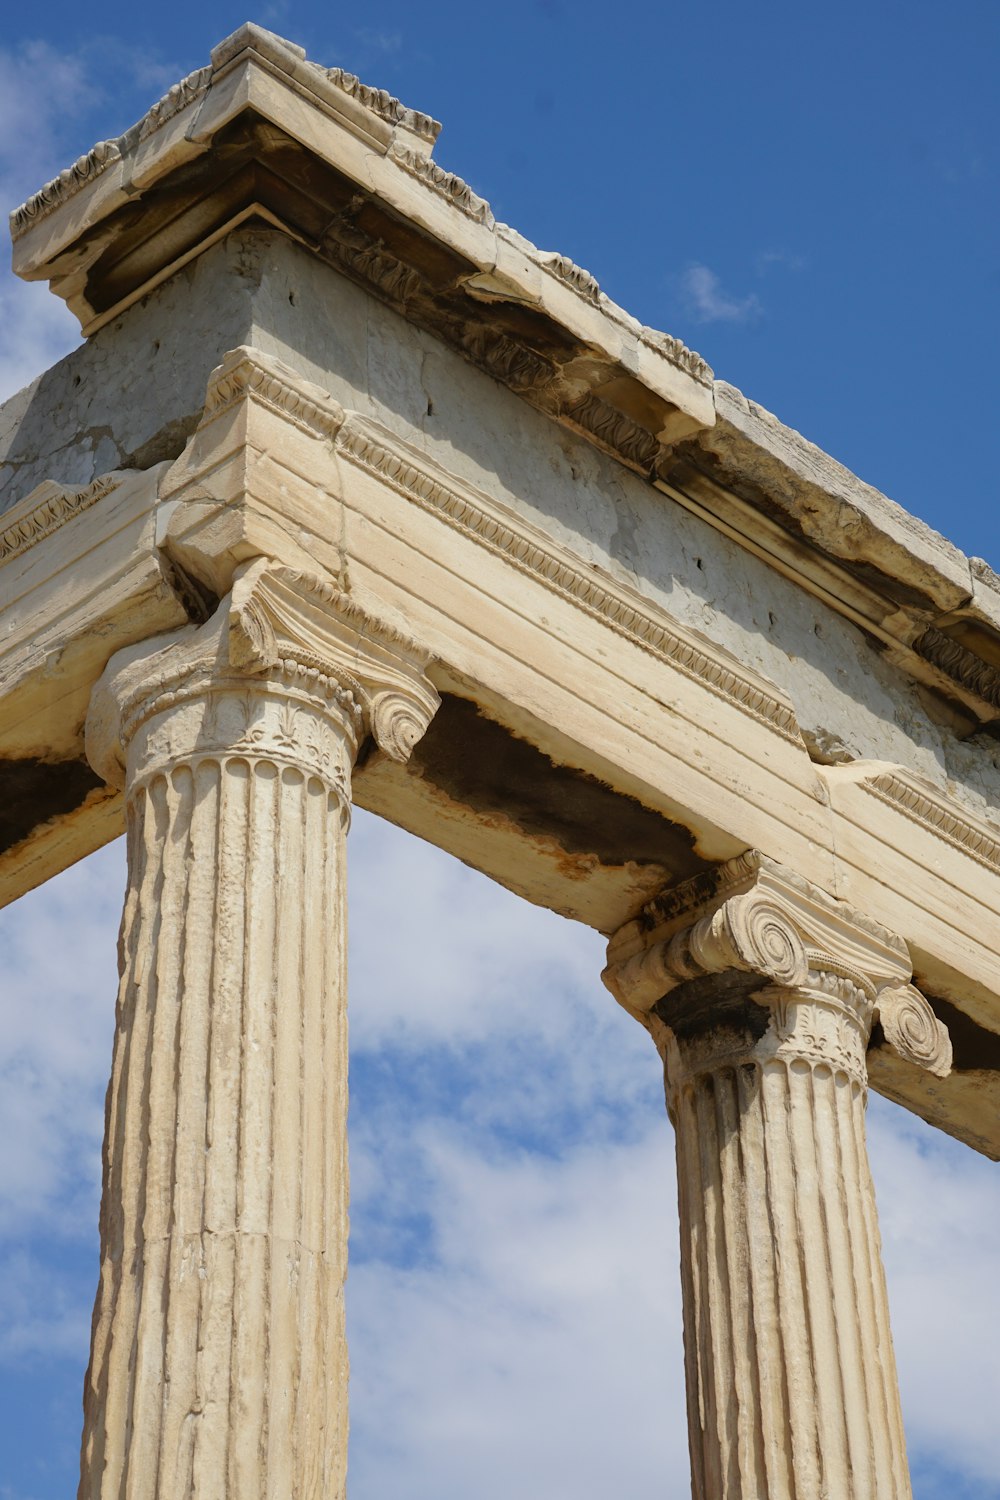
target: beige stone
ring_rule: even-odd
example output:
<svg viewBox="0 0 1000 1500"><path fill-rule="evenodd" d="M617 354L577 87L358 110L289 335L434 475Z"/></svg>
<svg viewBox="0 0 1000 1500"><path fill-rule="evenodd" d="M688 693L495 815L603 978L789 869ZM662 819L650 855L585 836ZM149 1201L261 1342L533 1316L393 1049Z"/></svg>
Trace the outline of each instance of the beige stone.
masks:
<svg viewBox="0 0 1000 1500"><path fill-rule="evenodd" d="M677 1134L692 1458L699 1500L904 1498L908 1483L863 1122L868 1083L980 1150L1000 1159L1000 750L1000 588L997 578L723 382L694 353L613 305L588 271L497 223L487 203L434 159L437 123L254 25L241 28L119 140L102 143L12 215L16 269L51 286L79 315L87 343L0 409L0 901L8 901L128 826L129 874L102 1213L102 1269L87 1390L82 1495L171 1499L343 1493L347 1389L342 1307L346 1222L343 923L345 828L352 799L437 844L528 898L611 935L607 983L660 1046Z"/></svg>
<svg viewBox="0 0 1000 1500"><path fill-rule="evenodd" d="M347 1370L343 1302L347 1247L346 848L352 764L365 735L373 734L382 753L403 760L424 730L438 699L423 675L426 656L324 583L256 563L237 577L230 597L209 622L116 654L96 688L87 726L88 754L104 778L125 788L130 876L121 936L121 982L104 1160L101 1271L86 1392L81 1496L343 1496L347 1439Z"/></svg>
<svg viewBox="0 0 1000 1500"><path fill-rule="evenodd" d="M918 1066L946 1076L952 1060L948 1034L910 983L906 948L883 929L757 854L721 866L707 892L704 880L671 893L612 938L605 980L620 1001L647 1024L664 1060L668 1110L676 1130L689 1428L695 1500L798 1500L804 1496L872 1500L911 1495L873 1190L865 1149L866 1051L872 1020L878 1015L889 1041Z"/></svg>

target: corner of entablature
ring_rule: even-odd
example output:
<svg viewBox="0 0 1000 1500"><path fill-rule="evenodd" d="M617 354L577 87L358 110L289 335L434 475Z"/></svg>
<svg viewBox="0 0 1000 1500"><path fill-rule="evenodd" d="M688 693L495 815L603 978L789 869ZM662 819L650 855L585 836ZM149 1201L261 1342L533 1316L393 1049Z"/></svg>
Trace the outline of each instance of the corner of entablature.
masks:
<svg viewBox="0 0 1000 1500"><path fill-rule="evenodd" d="M187 445L160 480L156 545L170 567L219 599L229 591L238 567L258 556L276 557L288 565L337 579L344 573L337 515L339 488L334 443L346 413L329 393L274 356L246 344L229 351L209 376L203 412Z"/></svg>
<svg viewBox="0 0 1000 1500"><path fill-rule="evenodd" d="M794 871L753 849L656 897L610 939L603 981L626 1010L655 1032L664 1022L660 1002L681 986L709 975L742 974L760 979L754 995L765 1004L791 992L848 986L856 992L869 1023L880 1019L887 1042L903 1058L939 1076L946 1076L951 1066L951 1043L946 1029L911 980L912 968L906 943L875 920L849 907Z"/></svg>

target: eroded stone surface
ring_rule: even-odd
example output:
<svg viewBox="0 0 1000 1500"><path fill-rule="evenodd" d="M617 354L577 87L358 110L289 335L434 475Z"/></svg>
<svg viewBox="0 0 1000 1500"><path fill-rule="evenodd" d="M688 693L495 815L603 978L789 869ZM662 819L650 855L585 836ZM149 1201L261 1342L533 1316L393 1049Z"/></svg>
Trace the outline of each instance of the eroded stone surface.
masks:
<svg viewBox="0 0 1000 1500"><path fill-rule="evenodd" d="M246 26L117 141L101 144L14 214L16 266L67 297L91 339L0 410L0 742L12 786L35 786L0 856L0 899L8 899L112 833L127 805L130 871L105 1167L101 1280L88 1385L82 1495L342 1495L346 1429L343 863L350 793L532 899L615 935L608 984L661 1046L678 1141L691 1443L697 1496L905 1500L908 1484L863 1126L869 1036L875 1086L997 1156L1000 910L1000 585L986 564L965 557L712 374L696 354L613 306L588 272L496 223L485 201L431 158L437 124L257 27Z"/></svg>

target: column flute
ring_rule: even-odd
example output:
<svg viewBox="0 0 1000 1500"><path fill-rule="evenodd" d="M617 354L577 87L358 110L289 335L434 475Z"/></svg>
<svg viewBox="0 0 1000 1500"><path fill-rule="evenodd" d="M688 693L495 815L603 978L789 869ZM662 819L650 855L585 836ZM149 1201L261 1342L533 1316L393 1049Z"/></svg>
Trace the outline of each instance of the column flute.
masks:
<svg viewBox="0 0 1000 1500"><path fill-rule="evenodd" d="M320 1500L344 1495L347 1427L347 1368L343 1300L347 1247L345 861L352 765L369 735L383 753L404 761L438 705L424 652L369 617L331 585L260 560L244 569L210 623L117 654L94 691L87 729L88 755L107 781L124 787L127 801L128 883L120 943L120 988L105 1141L100 1274L85 1395L80 1500Z"/></svg>
<svg viewBox="0 0 1000 1500"><path fill-rule="evenodd" d="M906 947L883 928L758 854L750 853L656 902L612 939L605 981L619 1000L649 1028L664 1058L667 1102L676 1133L689 1435L694 1500L907 1500L910 1488L874 1196L865 1143L866 1046L876 1016L891 1043L912 1062L943 1075L951 1067L948 1034L912 984Z"/></svg>

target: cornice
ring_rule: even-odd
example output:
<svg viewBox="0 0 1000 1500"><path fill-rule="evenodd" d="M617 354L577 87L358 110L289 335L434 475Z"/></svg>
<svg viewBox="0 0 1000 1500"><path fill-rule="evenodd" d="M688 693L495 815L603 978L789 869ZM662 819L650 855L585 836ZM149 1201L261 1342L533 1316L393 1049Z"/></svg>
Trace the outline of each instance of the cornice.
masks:
<svg viewBox="0 0 1000 1500"><path fill-rule="evenodd" d="M888 770L863 779L858 783L864 791L902 814L923 829L970 856L995 874L1000 872L1000 828L978 820L956 808L956 804L928 784L909 777L902 771Z"/></svg>
<svg viewBox="0 0 1000 1500"><path fill-rule="evenodd" d="M86 153L48 182L10 213L9 220L11 236L15 241L37 222L67 201L102 173L112 164L121 160L124 137L99 142Z"/></svg>
<svg viewBox="0 0 1000 1500"><path fill-rule="evenodd" d="M86 486L76 490L68 489L51 481L45 481L3 516L4 527L0 534L0 564L7 563L24 553L72 519L82 513L121 485L124 476L122 472L114 471L99 477Z"/></svg>
<svg viewBox="0 0 1000 1500"><path fill-rule="evenodd" d="M602 295L598 281L590 272L577 265L569 258L556 252L540 252L537 256L537 261L548 273L573 289L579 295L596 306L601 305Z"/></svg>
<svg viewBox="0 0 1000 1500"><path fill-rule="evenodd" d="M198 68L170 88L138 121L117 138L101 141L10 213L11 236L16 240L41 219L69 200L111 164L121 160L135 144L148 141L184 108L205 96L214 79L226 71L242 53L252 51L271 68L292 78L299 86L311 84L320 95L331 87L392 127L399 127L431 146L441 130L440 123L423 113L409 108L387 92L362 83L358 77L341 68L324 68L307 61L303 50L252 23L242 27L213 51L211 64Z"/></svg>
<svg viewBox="0 0 1000 1500"><path fill-rule="evenodd" d="M278 359L266 356L248 346L241 346L227 353L221 364L212 372L208 384L202 426L249 399L269 409L310 435L333 440L344 421L344 409L319 386L305 381Z"/></svg>
<svg viewBox="0 0 1000 1500"><path fill-rule="evenodd" d="M350 462L489 550L656 658L663 661L797 746L802 745L793 709L776 689L751 673L721 649L682 630L635 591L555 549L546 534L401 445L373 421L350 414L337 434L337 451Z"/></svg>
<svg viewBox="0 0 1000 1500"><path fill-rule="evenodd" d="M455 207L472 220L492 230L495 226L495 220L489 203L474 192L467 182L457 175L442 168L429 157L402 143L395 142L390 150L390 157L407 173L421 182L450 205Z"/></svg>
<svg viewBox="0 0 1000 1500"><path fill-rule="evenodd" d="M170 88L162 97L121 140L126 142L133 131L140 141L145 141L183 109L206 92L213 75L213 69L210 64L195 70Z"/></svg>
<svg viewBox="0 0 1000 1500"><path fill-rule="evenodd" d="M495 220L489 205L462 179L430 159L439 124L344 70L310 63L301 48L250 24L213 49L211 64L178 83L128 132L97 147L12 215L16 271L30 280L46 278L76 313L86 334L93 334L247 218L262 218L353 278L546 412L649 477L673 442L714 421L713 375L703 360L676 340L644 328L603 294L595 278L564 255L540 250Z"/></svg>
<svg viewBox="0 0 1000 1500"><path fill-rule="evenodd" d="M400 100L386 91L362 83L357 76L338 66L324 69L317 69L338 89L393 126L402 126L431 145L436 141L442 127L433 117L404 105Z"/></svg>

